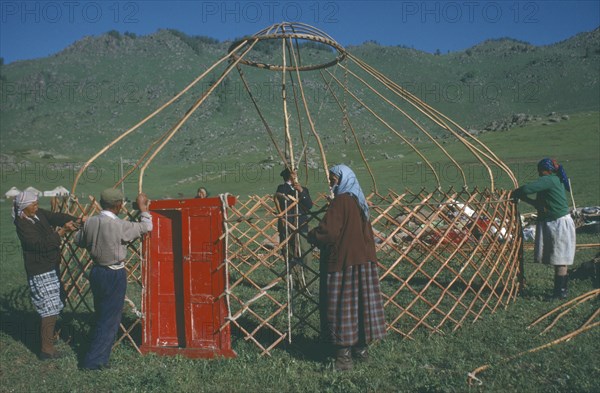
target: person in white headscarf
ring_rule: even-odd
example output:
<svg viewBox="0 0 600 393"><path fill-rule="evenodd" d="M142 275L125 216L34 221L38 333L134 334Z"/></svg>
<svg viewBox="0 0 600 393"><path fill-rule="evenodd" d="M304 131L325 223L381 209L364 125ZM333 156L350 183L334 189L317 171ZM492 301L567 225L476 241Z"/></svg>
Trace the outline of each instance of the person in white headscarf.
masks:
<svg viewBox="0 0 600 393"><path fill-rule="evenodd" d="M61 237L67 233L76 229L79 220L75 217L64 213L55 213L38 207L38 195L25 191L17 195L14 201L12 213L17 234L21 244L28 282L31 292L31 300L37 312L41 317L41 325L40 329L41 345L39 356L41 360L55 359L62 356L54 347L54 331L58 315L64 306L61 297L61 285L59 279L59 272Z"/></svg>
<svg viewBox="0 0 600 393"><path fill-rule="evenodd" d="M311 243L317 245L321 251L320 264L320 302L321 332L324 340L335 347L335 369L341 371L353 368L353 357L363 361L368 359L368 344L385 336L385 319L380 290L373 230L369 218L369 209L363 192L353 171L345 165L338 165L331 168L329 175L330 183L334 196L319 226L309 231L308 238Z"/></svg>

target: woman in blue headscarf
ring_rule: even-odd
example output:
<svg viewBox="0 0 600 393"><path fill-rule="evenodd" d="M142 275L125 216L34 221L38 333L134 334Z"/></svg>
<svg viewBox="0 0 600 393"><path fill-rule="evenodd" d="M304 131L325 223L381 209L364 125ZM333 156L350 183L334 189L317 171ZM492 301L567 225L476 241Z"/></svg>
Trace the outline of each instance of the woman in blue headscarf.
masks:
<svg viewBox="0 0 600 393"><path fill-rule="evenodd" d="M576 243L575 226L570 214L565 191L570 191L570 184L564 169L555 159L545 158L540 161L537 166L539 178L514 190L512 196L516 199L520 199L534 206L537 210L537 222L534 253L534 261L555 266L554 288L552 297L556 299L565 299L568 295L568 266L573 264ZM535 199L529 198L527 194L537 194Z"/></svg>
<svg viewBox="0 0 600 393"><path fill-rule="evenodd" d="M345 165L338 165L330 168L329 177L334 197L318 227L311 230L308 235L309 242L318 246L321 252L320 265L320 298L321 332L325 340L335 346L335 370L350 370L353 365L353 356L359 360L368 360L367 345L373 341L385 337L385 320L377 270L374 237L369 217L369 208L362 190L353 171Z"/></svg>

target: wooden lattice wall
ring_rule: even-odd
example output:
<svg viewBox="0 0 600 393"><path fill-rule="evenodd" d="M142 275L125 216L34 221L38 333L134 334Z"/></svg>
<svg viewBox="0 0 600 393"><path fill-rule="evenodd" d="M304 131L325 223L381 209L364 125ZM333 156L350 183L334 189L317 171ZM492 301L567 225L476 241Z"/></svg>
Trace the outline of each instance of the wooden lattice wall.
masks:
<svg viewBox="0 0 600 393"><path fill-rule="evenodd" d="M93 313L93 298L88 278L93 262L87 250L75 246L73 235L69 234L62 246L61 279L66 295L66 307L74 313ZM127 289L125 307L115 346L127 339L139 352L139 341L133 338L132 331L140 328L143 316L141 309L142 277L142 266L144 259L141 242L139 239L128 244L128 256L125 264L127 271L128 285ZM101 212L100 204L91 196L88 203L78 201L77 199L65 200L57 207L60 211L76 216L91 216ZM125 206L121 216L128 220L137 220L138 212Z"/></svg>
<svg viewBox="0 0 600 393"><path fill-rule="evenodd" d="M369 195L372 222L376 238L381 287L385 308L388 331L408 338L421 329L436 332L455 329L509 304L517 295L520 284L522 238L516 206L508 200L508 191L466 190L450 191L426 191ZM286 259L287 240L280 243L277 230L277 218L294 211L294 204L290 205L287 212L277 213L271 196L254 196L242 199L227 211L227 244L229 291L223 295L229 298L229 316L225 322L232 325L233 335L255 344L262 354L268 354L279 344L296 338L317 339L319 332L318 293L318 250L303 249L301 254L314 253L313 262L305 266ZM87 252L76 247L69 237L63 247L62 279L68 296L68 306L76 313L92 312L92 299L86 275L92 263ZM141 269L143 262L140 241L130 243L127 265L129 281L126 306L117 343L127 339L137 350L139 344L132 333L142 321L141 298ZM92 199L85 206L77 201L62 205L62 210L74 215L90 215L99 212L99 205ZM327 204L326 196L317 196L308 225L314 227L323 215ZM127 219L134 219L135 212L127 211ZM298 235L292 231L287 239Z"/></svg>

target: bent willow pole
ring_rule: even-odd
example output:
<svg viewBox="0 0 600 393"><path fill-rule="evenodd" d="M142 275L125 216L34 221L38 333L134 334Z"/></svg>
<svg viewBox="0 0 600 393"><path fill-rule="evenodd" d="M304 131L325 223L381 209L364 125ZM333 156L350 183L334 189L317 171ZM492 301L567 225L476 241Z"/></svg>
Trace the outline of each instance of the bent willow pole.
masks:
<svg viewBox="0 0 600 393"><path fill-rule="evenodd" d="M305 172L306 180L316 179L323 190L328 190L328 161L358 159L350 164L359 176L369 176L374 192L368 196L378 255L388 330L410 338L418 328L441 333L446 326L455 329L507 305L517 297L522 281L522 237L517 207L509 201L510 190L500 188L500 176L507 178L509 187L517 187L517 181L510 168L489 148L457 123L348 51L327 34L307 24L281 22L232 43L227 53L188 84L178 93L94 154L79 170L74 180L71 193L74 202L68 206L72 214L89 214L99 209L93 198L89 206L76 200L75 192L82 175L92 163L135 132L144 132L152 119L154 125L167 123L143 150L133 166L115 182L114 187L136 174L140 193L151 164L200 112L210 98L234 79L243 87L242 101L254 113L267 145L273 147L280 162L286 167ZM285 211L277 211L270 196L250 195L247 200L239 199L236 206L225 207L227 224L225 228L227 287L222 296L227 298L229 323L266 355L278 344L298 336L296 328L318 333L320 326L312 321L318 313L318 299L310 294L318 292L319 274L315 267L287 257L288 240L293 239L298 247L303 236L296 228L291 228L283 240L277 237L279 220L300 213L295 199ZM80 279L90 264L68 243L63 253L66 268L63 273L74 309L85 303L87 289ZM421 190L379 190L380 177L402 171L405 163L423 166L432 181L418 183ZM372 135L380 135L386 139L376 141L387 154L392 143L412 158L376 162L366 147ZM326 195L314 195L315 207L307 215L310 227L317 225L328 205ZM298 263L305 274L305 290L295 289L290 274L297 267ZM132 278L139 274L144 256L137 252L132 254L128 267ZM257 80L275 84L272 97L262 97L253 84ZM206 118L194 133L223 126L224 118ZM469 166L474 163L481 167L482 177L475 185L469 174ZM448 179L437 160L456 168L456 179ZM334 143L343 139L352 150L346 157L346 147L338 148ZM129 334L134 325L122 327L126 340L133 342ZM317 251L307 248L298 250L301 258ZM224 125L231 130L239 128L240 122ZM309 177L310 169L321 175ZM209 80L203 89L198 82ZM136 324L143 317L136 314ZM173 112L181 114L173 120ZM212 146L198 146L207 150Z"/></svg>
<svg viewBox="0 0 600 393"><path fill-rule="evenodd" d="M325 80L324 70L330 80L325 83L324 94L330 96L340 111L340 123L350 129L366 170L371 176L373 187L377 191L375 174L365 155L361 143L360 132L353 124L355 116L348 113L345 97L351 98L355 104L366 111L363 117L369 115L385 130L389 131L418 156L433 175L438 188L442 187L442 176L429 158L432 153L425 153L422 146L417 145L401 124L410 125L413 133L420 133L449 160L458 173L465 189L469 186L465 168L438 140L434 133L447 133L467 149L472 159L481 164L488 176L490 190L494 191L496 184L493 167L498 168L517 187L517 181L510 168L486 146L455 122L400 86L391 79L348 52L327 34L307 24L282 22L264 29L251 36L233 43L226 54L169 100L129 129L121 134L90 158L80 169L74 179L71 194L75 194L77 185L82 175L94 161L167 108L180 101L183 96L191 93L191 89L210 75L214 81L175 124L152 143L131 168L115 183L114 188L139 169L138 187L141 192L145 172L149 165L204 102L230 75L232 68L237 69L243 86L251 100L266 130L270 140L284 164L296 168L294 151L302 151L304 155L309 144L302 134L304 119L318 150L321 167L327 174L327 157L321 135L329 127L319 123L314 114L315 102L305 93L305 84L314 82L313 76ZM282 120L282 128L270 126L254 95L240 65L270 71L280 72ZM331 56L311 64L301 61L309 57L300 53L308 47L307 43L312 43ZM280 56L271 56L268 62L259 60L263 53L256 49L259 43L280 43ZM332 89L331 82L342 91L344 98L343 104ZM219 76L214 76L218 67L228 60L229 64ZM343 81L335 75L338 68L346 75ZM365 99L365 89L376 98L369 101ZM298 118L294 127L289 120L294 115ZM301 77L301 73L307 73L308 79ZM293 135L297 127L299 137ZM294 105L288 105L291 100Z"/></svg>

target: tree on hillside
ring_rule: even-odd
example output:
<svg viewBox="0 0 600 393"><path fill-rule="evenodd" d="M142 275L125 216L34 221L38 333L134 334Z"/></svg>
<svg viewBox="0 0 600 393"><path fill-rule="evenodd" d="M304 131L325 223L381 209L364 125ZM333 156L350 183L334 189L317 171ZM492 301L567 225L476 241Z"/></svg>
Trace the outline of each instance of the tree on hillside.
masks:
<svg viewBox="0 0 600 393"><path fill-rule="evenodd" d="M120 33L116 30L115 31L114 29L107 32L107 35L115 39L120 40L121 38L121 37Z"/></svg>

